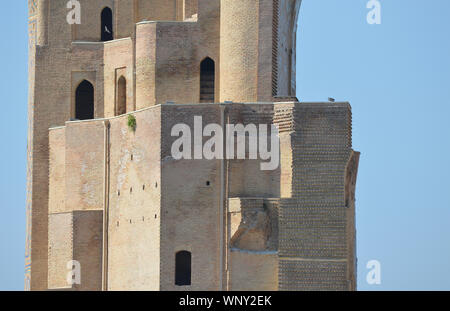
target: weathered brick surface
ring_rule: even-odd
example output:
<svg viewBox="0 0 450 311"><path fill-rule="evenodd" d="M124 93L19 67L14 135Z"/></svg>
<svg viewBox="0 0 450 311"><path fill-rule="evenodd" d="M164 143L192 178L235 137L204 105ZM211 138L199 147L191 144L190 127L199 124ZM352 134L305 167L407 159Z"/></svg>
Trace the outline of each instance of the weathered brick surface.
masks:
<svg viewBox="0 0 450 311"><path fill-rule="evenodd" d="M287 260L279 259L279 290L298 290L302 291L309 290L335 290L342 291L350 289L347 279L347 263L343 261L329 261Z"/></svg>
<svg viewBox="0 0 450 311"><path fill-rule="evenodd" d="M66 124L65 131L65 149L66 153L65 160L65 177L66 192L65 200L66 210L70 211L83 210L103 210L103 187L104 165L104 125L100 122L91 122L71 122Z"/></svg>
<svg viewBox="0 0 450 311"><path fill-rule="evenodd" d="M276 117L284 129L280 135L289 137L285 140L286 147L292 155L285 165L291 165L286 169L292 172L291 181L284 185L291 188L285 192L287 196L281 198L279 223L280 233L279 245L280 267L280 289L341 289L348 288L348 264L349 241L354 239L352 232L348 232L348 226L350 209L345 205L345 182L346 168L352 151L350 134L351 113L348 104L308 104L293 105L290 109L280 109L280 115ZM312 278L315 274L325 269L331 279ZM286 126L290 118L292 125Z"/></svg>
<svg viewBox="0 0 450 311"><path fill-rule="evenodd" d="M137 126L135 132L129 129L127 123L127 116L118 117L111 120L110 124L109 169L108 243L108 259L107 263L108 282L107 286L109 290L160 290L160 238L161 216L161 163L160 156L161 134L160 130L161 118L161 107L157 106L135 114Z"/></svg>
<svg viewBox="0 0 450 311"><path fill-rule="evenodd" d="M80 269L81 284L74 284L75 289L85 291L98 291L102 289L102 256L103 234L103 211L89 210L91 211L73 211L73 258L80 263L81 271Z"/></svg>
<svg viewBox="0 0 450 311"><path fill-rule="evenodd" d="M26 281L26 289L126 290L351 289L355 289L355 250L354 195L359 154L352 151L351 142L351 113L347 103L298 103L295 97L295 32L300 0L255 1L215 0L81 0L81 25L69 25L66 21L67 9L65 1L30 0L30 58ZM172 126L184 122L193 130L194 116L201 116L204 124L277 124L280 131L280 166L273 171L261 171L261 158L249 159L248 145L245 152L247 159L175 160L171 157ZM75 117L76 89L84 79L94 86L94 120L68 121ZM200 64L207 56L215 62L214 103L200 103ZM175 252L186 249L192 253L192 286L175 286ZM114 40L100 43L100 13L105 6L112 8ZM67 261L72 259L82 262L82 286L66 286ZM119 100L124 98L128 114L117 116ZM128 115L133 115L137 123L135 131L128 127ZM126 89L118 89L120 77L126 79Z"/></svg>
<svg viewBox="0 0 450 311"><path fill-rule="evenodd" d="M219 105L196 104L198 105L163 105L161 113L161 130L162 134L161 149L161 196L161 290L186 290L187 288L174 285L175 272L174 257L176 252L180 250L189 250L192 254L192 268L195 272L192 276L192 285L187 289L198 290L220 290L220 245L221 233L218 223L220 215L220 187L221 183L220 166L220 160L172 160L171 155L171 145L176 138L169 135L173 124L184 123L194 129L194 116L203 116L203 124L220 123L221 112Z"/></svg>
<svg viewBox="0 0 450 311"><path fill-rule="evenodd" d="M250 0L237 1L231 0L221 0L221 43L220 47L221 69L220 73L221 79L220 101L248 102L257 101L257 78L256 71L258 67L258 59L255 53L258 49L258 2Z"/></svg>
<svg viewBox="0 0 450 311"><path fill-rule="evenodd" d="M351 150L348 132L350 110L348 104L230 104L160 105L133 113L137 121L136 132L127 126L128 115L110 119L67 123L66 127L51 130L51 193L57 193L61 162L66 161L64 176L66 183L65 210L90 209L98 204L85 205L87 198L99 203L108 184L107 216L108 220L106 270L109 289L199 290L236 289L248 288L251 281L241 282L242 270L260 269L266 272L252 276L256 289L279 285L281 289L341 289L343 284L349 284L354 266L352 214L355 178L355 164L347 165ZM194 130L194 116L202 116L203 125L214 123L282 123L280 136L288 135L290 139L281 141L281 158L286 153L294 155L280 165L280 169L267 174L257 170L262 159L249 160L174 160L170 151L176 138L169 134L174 125L184 123ZM174 286L174 254L180 250L192 251L192 285L188 287ZM266 280L272 274L279 275L279 283ZM329 269L329 277L323 277L324 262ZM273 253L279 257L279 265L273 265ZM87 189L92 180L96 180L96 188ZM226 200L233 192L238 194L233 200ZM318 275L317 279L309 280L309 274ZM57 149L66 150L64 158ZM57 196L49 201L59 204ZM83 170L92 174L84 178ZM282 175L287 170L291 171L291 175ZM228 165L233 162L240 162L237 166ZM78 194L83 190L89 190L83 195ZM103 163L108 163L105 172ZM106 153L104 142L108 142ZM246 175L256 173L256 177Z"/></svg>
<svg viewBox="0 0 450 311"><path fill-rule="evenodd" d="M67 263L73 260L73 214L69 212L65 213L55 213L49 214L49 227L48 266L49 264L48 273L48 287L52 289L71 288L72 286L67 281L67 275L69 271L67 268Z"/></svg>
<svg viewBox="0 0 450 311"><path fill-rule="evenodd" d="M228 283L228 289L232 291L272 291L278 289L278 259L276 253L250 253L236 250L231 252L230 259L230 267Z"/></svg>
<svg viewBox="0 0 450 311"><path fill-rule="evenodd" d="M108 42L104 46L104 98L104 117L112 117L117 115L118 93L117 87L119 79L122 75L126 80L126 111L128 112L136 110L134 101L135 97L133 88L135 78L133 70L134 70L133 55L134 44L130 37L121 40Z"/></svg>
<svg viewBox="0 0 450 311"><path fill-rule="evenodd" d="M49 243L48 256L49 260L48 281L48 288L54 290L59 290L63 289L70 290L74 289L86 291L101 290L102 278L102 249L103 211L72 211L74 212L55 213L49 214ZM72 261L77 261L80 265L80 278L81 284L72 284L68 282L68 275L71 275Z"/></svg>

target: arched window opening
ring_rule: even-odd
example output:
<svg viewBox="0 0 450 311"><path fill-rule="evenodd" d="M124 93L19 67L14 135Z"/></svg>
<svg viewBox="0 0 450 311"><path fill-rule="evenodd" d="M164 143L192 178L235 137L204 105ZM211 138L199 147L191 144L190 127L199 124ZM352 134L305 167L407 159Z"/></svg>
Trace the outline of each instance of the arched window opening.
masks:
<svg viewBox="0 0 450 311"><path fill-rule="evenodd" d="M126 83L126 79L122 76L121 76L118 81L117 90L117 106L116 115L121 115L126 113L127 111L126 107L127 105L127 99L126 88L127 90Z"/></svg>
<svg viewBox="0 0 450 311"><path fill-rule="evenodd" d="M94 88L92 84L86 80L83 80L79 85L76 90L75 99L75 115L76 119L81 120L94 119Z"/></svg>
<svg viewBox="0 0 450 311"><path fill-rule="evenodd" d="M213 103L215 100L215 64L212 59L208 57L201 62L200 69L200 102L208 102Z"/></svg>
<svg viewBox="0 0 450 311"><path fill-rule="evenodd" d="M191 253L187 251L180 251L176 253L175 276L175 285L180 286L184 286L191 285Z"/></svg>
<svg viewBox="0 0 450 311"><path fill-rule="evenodd" d="M101 41L108 41L113 40L113 17L112 10L108 7L107 7L102 10L101 15Z"/></svg>

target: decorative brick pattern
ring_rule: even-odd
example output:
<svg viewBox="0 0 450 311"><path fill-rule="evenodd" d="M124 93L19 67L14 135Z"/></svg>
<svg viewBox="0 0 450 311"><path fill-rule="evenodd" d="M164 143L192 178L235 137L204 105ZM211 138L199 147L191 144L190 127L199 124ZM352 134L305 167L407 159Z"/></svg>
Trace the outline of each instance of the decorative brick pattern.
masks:
<svg viewBox="0 0 450 311"><path fill-rule="evenodd" d="M279 269L280 279L280 289L344 289L348 280L347 273L348 239L354 238L347 231L349 209L345 206L345 183L346 167L352 151L349 125L351 121L351 113L348 104L316 104L301 104L277 111L276 119L282 129L282 133L290 138L292 181L289 185L291 196L287 198L281 198L279 222L280 231L279 246L280 265ZM320 276L320 271L325 271L329 278ZM292 123L289 127L289 118ZM318 275L317 279L311 276Z"/></svg>
<svg viewBox="0 0 450 311"><path fill-rule="evenodd" d="M59 289L70 290L262 290L356 289L354 202L358 155L351 147L351 112L348 103L299 103L295 95L295 32L300 0L119 0L81 0L81 25L68 25L66 1L29 0L29 31L30 55L28 116L27 221L25 288L33 290ZM174 159L170 150L177 137L170 135L174 125L184 123L193 130L195 116L202 116L203 124L278 125L280 141L280 165L272 171L261 171L262 158L248 159ZM76 88L85 79L94 86L94 120L75 121ZM174 255L181 250L192 252L192 284L186 288L174 285ZM216 103L199 103L201 90L200 64L208 56L214 63L215 72L210 71L208 95ZM100 13L106 5L113 11L114 40L100 43ZM66 286L67 260L80 260L82 272L82 285ZM126 102L127 114L117 115L119 97ZM136 128L130 129L127 124L129 114L135 118ZM126 88L118 91L118 77L126 79Z"/></svg>

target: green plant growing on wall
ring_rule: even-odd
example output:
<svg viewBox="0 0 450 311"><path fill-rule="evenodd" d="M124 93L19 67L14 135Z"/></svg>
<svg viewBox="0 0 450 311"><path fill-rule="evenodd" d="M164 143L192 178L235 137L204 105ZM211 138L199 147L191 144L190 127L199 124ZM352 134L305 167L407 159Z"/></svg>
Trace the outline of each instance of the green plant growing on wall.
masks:
<svg viewBox="0 0 450 311"><path fill-rule="evenodd" d="M136 123L136 118L132 115L128 115L128 125L129 129L133 131L134 132L135 132L137 124Z"/></svg>

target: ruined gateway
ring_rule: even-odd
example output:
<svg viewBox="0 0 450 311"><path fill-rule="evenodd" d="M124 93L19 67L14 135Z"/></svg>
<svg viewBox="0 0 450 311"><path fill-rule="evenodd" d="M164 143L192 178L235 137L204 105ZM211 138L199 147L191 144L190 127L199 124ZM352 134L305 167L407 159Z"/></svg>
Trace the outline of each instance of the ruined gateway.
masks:
<svg viewBox="0 0 450 311"><path fill-rule="evenodd" d="M33 290L356 290L356 272L354 196L359 154L352 150L351 106L344 102L304 103L295 98L296 30L301 0L29 0L29 113L27 231L25 288ZM275 124L278 129L280 162L276 170L260 170L261 160L217 159L175 160L171 155L173 125L183 123L192 127L195 116L201 116L205 124ZM74 260L80 264L80 284L68 284L67 277ZM69 23L69 15L79 2L81 23Z"/></svg>

